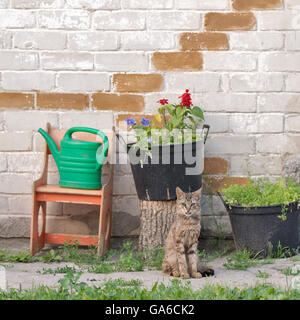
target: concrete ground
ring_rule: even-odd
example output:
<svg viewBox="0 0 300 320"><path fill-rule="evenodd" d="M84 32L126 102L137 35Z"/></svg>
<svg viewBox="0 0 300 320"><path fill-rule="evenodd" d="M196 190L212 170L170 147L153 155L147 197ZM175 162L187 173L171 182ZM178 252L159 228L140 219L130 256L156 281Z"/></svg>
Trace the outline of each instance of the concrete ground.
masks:
<svg viewBox="0 0 300 320"><path fill-rule="evenodd" d="M190 279L193 288L202 288L206 283L223 285L242 288L256 285L258 283L266 283L285 288L290 288L296 280L300 288L300 281L299 276L286 276L279 270L297 266L300 268L300 255L284 259L276 259L273 264L260 264L245 271L237 270L228 270L223 265L226 261L226 257L215 259L207 264L215 270L215 274L213 277L198 279ZM33 263L0 263L6 270L7 288L30 288L33 286L42 285L53 286L57 285L59 279L63 278L64 274L40 274L44 269L62 267L67 265L78 268L75 264L69 263L44 263L37 262ZM158 281L167 284L172 278L163 275L162 271L145 271L141 272L114 273L108 274L97 274L84 272L79 280L91 285L97 285L103 281L110 279L122 278L126 280L137 279L142 281L146 288L150 288ZM12 251L21 251L28 250L28 239L0 239L0 249L6 248ZM259 271L266 273L270 276L265 279L257 277Z"/></svg>

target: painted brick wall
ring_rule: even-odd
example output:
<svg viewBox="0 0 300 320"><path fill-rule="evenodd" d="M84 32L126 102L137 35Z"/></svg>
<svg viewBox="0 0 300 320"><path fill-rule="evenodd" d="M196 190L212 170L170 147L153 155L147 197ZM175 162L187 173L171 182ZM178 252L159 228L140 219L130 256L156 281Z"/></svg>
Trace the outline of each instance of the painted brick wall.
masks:
<svg viewBox="0 0 300 320"><path fill-rule="evenodd" d="M176 102L179 95L188 87L192 92L194 105L201 105L205 111L206 121L212 127L206 150L205 171L205 188L203 198L203 236L231 235L230 225L223 207L213 192L226 183L244 183L249 171L254 176L282 176L285 163L300 152L300 0L75 0L0 0L0 237L28 236L31 206L31 183L41 170L42 158L41 153L42 139L36 132L39 127L45 127L47 120L56 128L66 128L77 125L105 128L114 124L122 127L128 115L140 116L157 112L157 99L168 98L170 102ZM129 165L117 165L115 171L113 234L119 236L138 234L139 219L138 202ZM58 227L58 231L93 232L97 230L95 207L49 204L49 228ZM50 182L56 182L58 178L55 165L52 160L49 175ZM120 150L120 157L126 157L125 151ZM88 219L83 217L89 211Z"/></svg>

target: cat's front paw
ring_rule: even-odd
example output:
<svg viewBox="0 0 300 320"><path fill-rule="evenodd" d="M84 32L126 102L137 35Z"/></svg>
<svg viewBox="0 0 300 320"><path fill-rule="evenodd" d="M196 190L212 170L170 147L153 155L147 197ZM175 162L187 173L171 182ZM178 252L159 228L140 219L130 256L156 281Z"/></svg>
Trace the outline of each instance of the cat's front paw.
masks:
<svg viewBox="0 0 300 320"><path fill-rule="evenodd" d="M174 272L173 270L172 275L177 278L181 276L180 275L179 272L175 271Z"/></svg>
<svg viewBox="0 0 300 320"><path fill-rule="evenodd" d="M187 279L190 278L190 275L187 273L183 273L179 276L183 279Z"/></svg>
<svg viewBox="0 0 300 320"><path fill-rule="evenodd" d="M202 274L198 272L194 272L196 273L192 273L191 276L193 278L202 278Z"/></svg>

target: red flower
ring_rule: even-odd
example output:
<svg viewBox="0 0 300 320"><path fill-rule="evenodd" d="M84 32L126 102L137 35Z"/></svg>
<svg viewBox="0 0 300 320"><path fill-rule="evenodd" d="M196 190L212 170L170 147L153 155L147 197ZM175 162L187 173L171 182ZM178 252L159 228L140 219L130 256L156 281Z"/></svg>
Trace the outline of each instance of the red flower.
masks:
<svg viewBox="0 0 300 320"><path fill-rule="evenodd" d="M162 105L167 105L168 103L168 99L163 99L156 101Z"/></svg>
<svg viewBox="0 0 300 320"><path fill-rule="evenodd" d="M191 98L191 94L190 94L188 89L186 89L186 91L182 96L178 97L182 99L182 100L180 104L180 106L185 107L183 106L190 108L192 106L193 106Z"/></svg>

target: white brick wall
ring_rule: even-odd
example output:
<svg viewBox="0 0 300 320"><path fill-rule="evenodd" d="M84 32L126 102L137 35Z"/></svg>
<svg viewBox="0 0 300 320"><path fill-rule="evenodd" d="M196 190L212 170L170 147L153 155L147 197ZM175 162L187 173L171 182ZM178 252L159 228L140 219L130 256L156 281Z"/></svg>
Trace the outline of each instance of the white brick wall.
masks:
<svg viewBox="0 0 300 320"><path fill-rule="evenodd" d="M139 32L127 32L121 34L121 47L125 50L139 50L143 51L162 50L173 49L175 45L174 33L173 35L172 32L162 32L154 31L148 32L143 31Z"/></svg>
<svg viewBox="0 0 300 320"><path fill-rule="evenodd" d="M43 112L27 111L25 118L23 111L10 111L12 112L7 111L4 115L5 122L7 131L11 132L18 131L37 131L41 127L45 128L48 121L51 125L51 126L58 129L58 114L53 112L47 112L49 111Z"/></svg>
<svg viewBox="0 0 300 320"><path fill-rule="evenodd" d="M230 35L230 44L232 49L235 50L263 51L266 50L279 50L283 48L284 44L284 34L277 32L249 32L245 33L241 32L232 32Z"/></svg>
<svg viewBox="0 0 300 320"><path fill-rule="evenodd" d="M39 32L41 31L21 31L15 33L14 38L14 48L27 50L26 49L50 50L62 50L66 48L66 34L59 32L55 31L51 32L47 31Z"/></svg>
<svg viewBox="0 0 300 320"><path fill-rule="evenodd" d="M184 0L186 1L179 0L175 0L175 8L180 9L185 9L192 10L190 9L207 10L225 10L229 8L229 1L227 0L204 0L200 1L194 0Z"/></svg>
<svg viewBox="0 0 300 320"><path fill-rule="evenodd" d="M298 115L289 115L291 116L287 116L286 121L286 130L290 132L300 132L300 116Z"/></svg>
<svg viewBox="0 0 300 320"><path fill-rule="evenodd" d="M115 9L120 9L120 0L66 0L67 8L73 8L78 9L76 8L82 9L80 8L89 9L108 9L106 10Z"/></svg>
<svg viewBox="0 0 300 320"><path fill-rule="evenodd" d="M289 73L291 74L287 74L286 79L286 91L297 92L299 92L300 90L300 74L298 73Z"/></svg>
<svg viewBox="0 0 300 320"><path fill-rule="evenodd" d="M58 74L57 81L57 85L62 92L87 92L104 91L109 90L110 86L110 78L107 73L103 73L73 72L62 72Z"/></svg>
<svg viewBox="0 0 300 320"><path fill-rule="evenodd" d="M56 10L52 11L38 11L38 24L40 28L51 29L56 29L77 30L82 30L90 28L90 17L88 12L83 10Z"/></svg>
<svg viewBox="0 0 300 320"><path fill-rule="evenodd" d="M90 32L80 32L72 33L68 34L68 47L70 50L81 51L100 51L113 50L117 50L119 46L119 36L115 31L114 33L110 32L102 33L104 32L94 32L88 31Z"/></svg>
<svg viewBox="0 0 300 320"><path fill-rule="evenodd" d="M183 90L181 89L187 87L187 83L190 83L189 87L192 92L205 92L210 91L215 92L220 91L220 75L216 73L205 73L181 73L179 78L177 73L166 74L165 80L166 84L166 91L168 92L173 90L179 92Z"/></svg>
<svg viewBox="0 0 300 320"><path fill-rule="evenodd" d="M67 128L74 126L83 126L100 128L105 129L111 129L113 124L113 116L111 113L103 112L64 112L59 114L59 125L60 129Z"/></svg>
<svg viewBox="0 0 300 320"><path fill-rule="evenodd" d="M33 90L44 91L51 91L55 86L55 74L51 72L37 71L29 72L3 72L2 77L2 85L4 90L9 91L29 91Z"/></svg>
<svg viewBox="0 0 300 320"><path fill-rule="evenodd" d="M0 2L0 6L1 10L3 8L8 8L9 4L9 0L1 0Z"/></svg>
<svg viewBox="0 0 300 320"><path fill-rule="evenodd" d="M261 55L260 66L262 71L300 71L300 53L267 53Z"/></svg>
<svg viewBox="0 0 300 320"><path fill-rule="evenodd" d="M197 13L191 12L168 12L164 13L154 11L149 14L148 19L148 24L150 29L155 30L195 30L199 29L200 24L201 20L201 16Z"/></svg>
<svg viewBox="0 0 300 320"><path fill-rule="evenodd" d="M296 18L297 12L299 15L299 12L291 11L286 10L285 12L279 11L274 11L260 12L258 18L258 23L260 30L268 31L273 30L283 31L296 30L300 30L300 25L296 22Z"/></svg>
<svg viewBox="0 0 300 320"><path fill-rule="evenodd" d="M64 4L64 0L11 0L11 6L14 8L27 8L31 9L40 8L62 8Z"/></svg>
<svg viewBox="0 0 300 320"><path fill-rule="evenodd" d="M148 67L148 57L143 53L133 53L129 52L125 53L113 52L108 53L99 53L95 55L95 69L98 70L105 71L128 72L130 71L135 72L140 72L147 71Z"/></svg>
<svg viewBox="0 0 300 320"><path fill-rule="evenodd" d="M93 57L90 53L80 52L64 52L54 53L50 52L48 53L41 53L41 67L46 70L93 70Z"/></svg>
<svg viewBox="0 0 300 320"><path fill-rule="evenodd" d="M283 90L284 84L284 78L283 74L279 73L273 73L252 73L236 74L232 76L231 83L231 87L232 91L237 92L273 92L271 91L279 92Z"/></svg>
<svg viewBox="0 0 300 320"><path fill-rule="evenodd" d="M163 1L157 0L123 0L122 5L124 9L172 9L173 5L173 0L167 0Z"/></svg>
<svg viewBox="0 0 300 320"><path fill-rule="evenodd" d="M262 94L258 96L258 111L261 112L272 112L299 113L300 111L299 107L300 99L299 94L295 93L287 93L282 92L278 93L268 93Z"/></svg>
<svg viewBox="0 0 300 320"><path fill-rule="evenodd" d="M112 12L99 11L94 14L93 19L93 28L100 30L142 30L145 28L146 20L145 13L141 12L132 11Z"/></svg>
<svg viewBox="0 0 300 320"><path fill-rule="evenodd" d="M37 53L30 52L14 51L3 51L1 52L0 53L0 69L3 70L31 70L38 69L39 62L39 58Z"/></svg>
<svg viewBox="0 0 300 320"><path fill-rule="evenodd" d="M255 136L244 136L234 135L236 136L228 135L217 135L212 137L207 141L206 152L207 155L210 156L214 155L214 156L222 154L228 155L243 154L251 154L255 153Z"/></svg>
<svg viewBox="0 0 300 320"><path fill-rule="evenodd" d="M36 26L36 17L35 12L31 11L16 10L6 9L1 9L0 12L0 28L3 29L8 28L6 29L17 28L32 28Z"/></svg>
<svg viewBox="0 0 300 320"><path fill-rule="evenodd" d="M32 133L30 132L0 132L0 151L30 151L32 147ZM20 129L15 127L14 125L14 129Z"/></svg>
<svg viewBox="0 0 300 320"><path fill-rule="evenodd" d="M7 169L7 158L5 153L0 153L0 172L5 172Z"/></svg>
<svg viewBox="0 0 300 320"><path fill-rule="evenodd" d="M253 71L257 69L257 56L252 54L242 53L234 53L230 52L226 53L216 52L208 52L204 54L204 69L210 71Z"/></svg>
<svg viewBox="0 0 300 320"><path fill-rule="evenodd" d="M199 105L204 109L207 123L212 125L205 152L206 156L225 158L229 163L229 175L246 178L248 171L255 176L281 176L285 159L300 153L300 21L299 0L284 0L284 7L273 10L252 10L258 24L250 31L237 30L220 32L227 34L229 50L203 50L203 70L178 70L162 71L154 69L151 59L154 52L181 52L180 37L183 32L205 32L205 15L209 12L238 12L233 9L230 0L12 0L0 0L0 215L22 216L30 214L31 182L40 169L44 140L35 132L49 121L54 128L67 128L73 126L84 126L108 128L115 124L118 112L96 110L91 101L92 94L100 92L116 92L113 82L113 75L119 73L158 73L163 77L162 89L158 92L136 92L145 100L144 113L155 113L158 107L157 100L166 98L174 104L185 89L191 89L194 105ZM115 172L114 211L138 216L137 198L129 165L118 165ZM38 110L37 93L85 94L89 102L84 111L60 110ZM26 106L20 105L20 101L2 93L32 95L32 105ZM58 215L72 214L73 207L49 206L49 213ZM54 183L59 181L55 163L51 159L49 179ZM215 212L205 211L204 215L220 215L219 206L214 198ZM209 210L204 202L202 210ZM121 109L121 113L132 112ZM14 107L8 105L11 100Z"/></svg>
<svg viewBox="0 0 300 320"><path fill-rule="evenodd" d="M300 32L296 32L292 31L294 32L288 32L286 35L286 46L287 50L294 51L300 50Z"/></svg>
<svg viewBox="0 0 300 320"><path fill-rule="evenodd" d="M11 32L1 31L0 32L0 49L7 49L11 48L12 42L12 34Z"/></svg>

